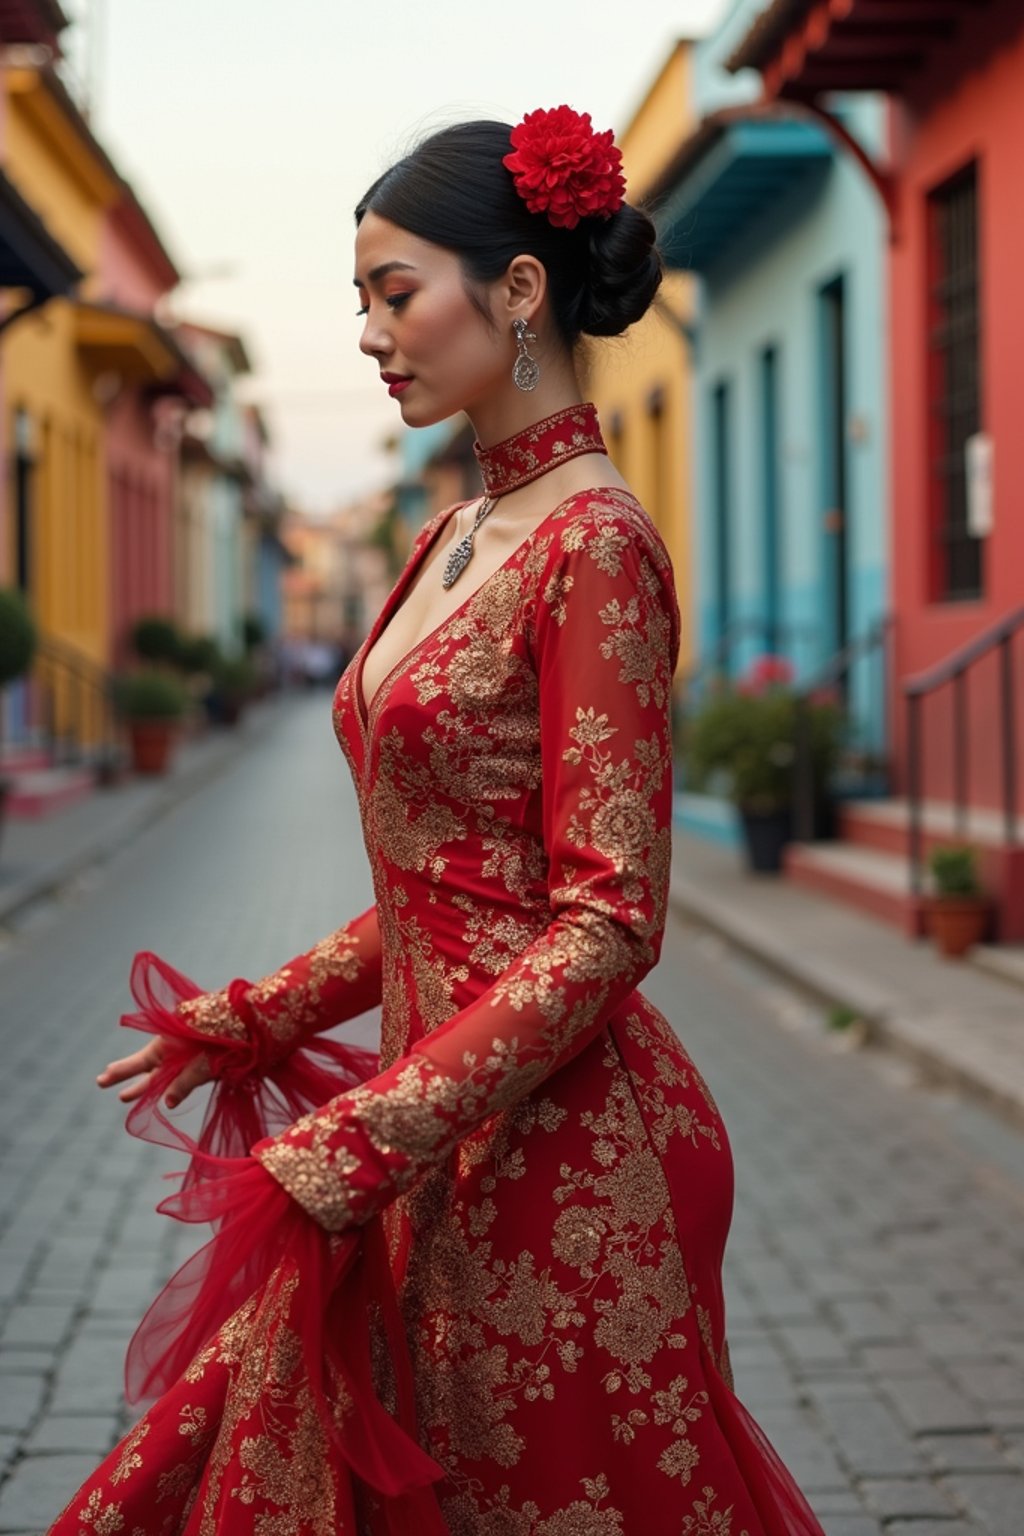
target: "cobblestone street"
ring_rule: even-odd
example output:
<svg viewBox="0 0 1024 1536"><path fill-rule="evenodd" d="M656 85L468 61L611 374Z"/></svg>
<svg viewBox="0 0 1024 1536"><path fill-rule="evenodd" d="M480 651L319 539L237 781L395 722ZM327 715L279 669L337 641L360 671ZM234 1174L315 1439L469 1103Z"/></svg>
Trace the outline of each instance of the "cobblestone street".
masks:
<svg viewBox="0 0 1024 1536"><path fill-rule="evenodd" d="M730 1341L738 1391L793 1469L831 1536L1021 1536L1024 1516L1024 1137L971 1103L919 1087L908 1067L881 1052L842 1050L814 1010L705 934L672 916L660 966L644 988L675 1023L720 1101L734 1146L738 1193L728 1264ZM372 896L349 774L331 734L329 696L287 702L256 745L63 898L29 913L0 956L5 1085L0 1133L0 1532L39 1533L133 1419L121 1397L124 1348L149 1299L197 1239L153 1212L175 1158L127 1137L116 1093L93 1085L100 1067L142 1040L116 1024L130 1001L126 980L135 950L152 948L204 986L264 973L368 905Z"/></svg>

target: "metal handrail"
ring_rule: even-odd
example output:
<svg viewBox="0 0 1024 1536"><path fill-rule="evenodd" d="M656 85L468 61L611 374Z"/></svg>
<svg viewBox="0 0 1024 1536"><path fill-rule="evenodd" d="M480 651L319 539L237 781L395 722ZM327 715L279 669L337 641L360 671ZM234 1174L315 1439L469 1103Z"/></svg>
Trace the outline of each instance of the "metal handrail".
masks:
<svg viewBox="0 0 1024 1536"><path fill-rule="evenodd" d="M714 643L682 677L681 682L684 689L688 689L709 673L727 662L736 646L746 639L756 636L761 638L765 644L772 642L784 644L812 636L818 632L814 624L798 624L790 622L770 622L764 618L747 617L733 621Z"/></svg>
<svg viewBox="0 0 1024 1536"><path fill-rule="evenodd" d="M886 614L877 619L863 634L852 639L832 656L816 674L800 683L797 692L796 724L794 748L794 789L795 835L799 841L810 841L813 836L816 787L814 780L810 730L810 703L814 694L842 682L846 683L855 664L879 653L883 664L882 697L887 695L886 677L891 664L891 650L894 621L892 615Z"/></svg>
<svg viewBox="0 0 1024 1536"><path fill-rule="evenodd" d="M965 671L1004 640L1009 639L1024 626L1024 605L1021 605L960 648L949 657L928 670L904 681L903 688L906 695L923 696Z"/></svg>
<svg viewBox="0 0 1024 1536"><path fill-rule="evenodd" d="M38 638L33 682L40 693L45 739L55 762L76 763L86 757L88 738L92 738L93 755L104 759L116 749L117 737L113 676L101 664L69 642L44 633ZM58 731L58 694L64 702L62 729Z"/></svg>
<svg viewBox="0 0 1024 1536"><path fill-rule="evenodd" d="M969 769L968 676L974 665L999 649L1000 699L1000 751L1005 841L1016 845L1018 829L1017 786L1017 703L1014 685L1013 637L1024 627L1024 604L1004 616L937 665L902 683L907 712L907 773L911 891L917 897L922 891L923 856L922 711L925 698L947 684L953 684L953 737L954 807L958 835L966 836Z"/></svg>

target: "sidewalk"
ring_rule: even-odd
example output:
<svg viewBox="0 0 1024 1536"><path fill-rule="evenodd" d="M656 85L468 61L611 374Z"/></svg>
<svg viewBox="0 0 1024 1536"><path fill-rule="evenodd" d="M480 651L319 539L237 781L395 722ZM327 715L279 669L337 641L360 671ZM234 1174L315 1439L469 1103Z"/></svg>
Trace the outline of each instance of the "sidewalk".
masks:
<svg viewBox="0 0 1024 1536"><path fill-rule="evenodd" d="M106 860L136 835L213 778L250 747L272 726L288 703L285 697L251 706L240 725L233 729L216 729L180 744L169 774L150 778L128 775L118 787L95 790L87 799L50 817L34 820L6 820L0 835L0 929L15 926L34 904L51 896L93 866Z"/></svg>
<svg viewBox="0 0 1024 1536"><path fill-rule="evenodd" d="M751 876L743 871L739 852L675 831L671 901L676 910L717 933L825 1005L844 1005L865 1021L869 1040L887 1046L913 1061L930 1080L950 1083L985 1101L1018 1124L1024 1124L1024 993L1008 965L1005 979L969 962L942 961L928 942L912 943L885 925L779 878Z"/></svg>

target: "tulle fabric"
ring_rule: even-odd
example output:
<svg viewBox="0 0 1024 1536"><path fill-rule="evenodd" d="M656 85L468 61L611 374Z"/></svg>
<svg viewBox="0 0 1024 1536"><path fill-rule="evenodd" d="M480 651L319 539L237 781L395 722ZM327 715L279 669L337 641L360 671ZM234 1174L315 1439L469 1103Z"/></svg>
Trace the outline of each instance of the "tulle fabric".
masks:
<svg viewBox="0 0 1024 1536"><path fill-rule="evenodd" d="M189 1160L177 1191L159 1203L157 1211L187 1223L211 1223L216 1235L181 1266L148 1308L129 1345L125 1366L126 1395L133 1404L153 1403L159 1415L196 1357L250 1298L258 1296L260 1313L275 1316L275 1301L287 1292L288 1325L299 1332L306 1380L329 1443L337 1454L336 1474L347 1530L355 1530L352 1475L382 1497L393 1536L441 1536L445 1529L431 1485L443 1472L417 1443L412 1372L381 1224L377 1219L348 1234L327 1234L248 1153L250 1146L376 1072L376 1054L316 1035L275 1064L272 1043L244 1008L244 981L231 1001L248 1026L249 1039L213 1038L197 1031L175 1011L180 1001L200 995L194 983L158 957L144 951L134 961L130 983L138 1011L122 1016L121 1024L162 1036L168 1048L125 1122L133 1136L187 1153ZM208 1054L215 1077L197 1140L168 1118L160 1104L171 1083L198 1049ZM370 1316L379 1317L388 1344L398 1415L389 1414L376 1397L371 1369ZM351 1406L339 1419L338 1397Z"/></svg>
<svg viewBox="0 0 1024 1536"><path fill-rule="evenodd" d="M756 1510L766 1536L826 1536L821 1525L792 1475L758 1423L726 1383L713 1360L705 1353L705 1379L710 1405L743 1480L747 1494Z"/></svg>

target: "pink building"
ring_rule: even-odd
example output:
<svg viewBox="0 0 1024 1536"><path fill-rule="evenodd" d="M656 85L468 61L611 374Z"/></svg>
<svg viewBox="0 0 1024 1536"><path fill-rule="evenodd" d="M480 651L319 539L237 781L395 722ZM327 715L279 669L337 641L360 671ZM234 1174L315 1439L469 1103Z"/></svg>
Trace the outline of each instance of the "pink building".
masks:
<svg viewBox="0 0 1024 1536"><path fill-rule="evenodd" d="M130 629L139 616L155 614L170 616L175 612L173 542L181 425L187 408L211 405L212 391L167 328L155 318L160 301L178 283L179 273L132 189L125 182L122 198L109 214L103 236L100 269L101 301L77 305L77 330L81 357L91 373L94 394L105 410L105 447L111 559L109 626L109 653L115 668L130 660Z"/></svg>

